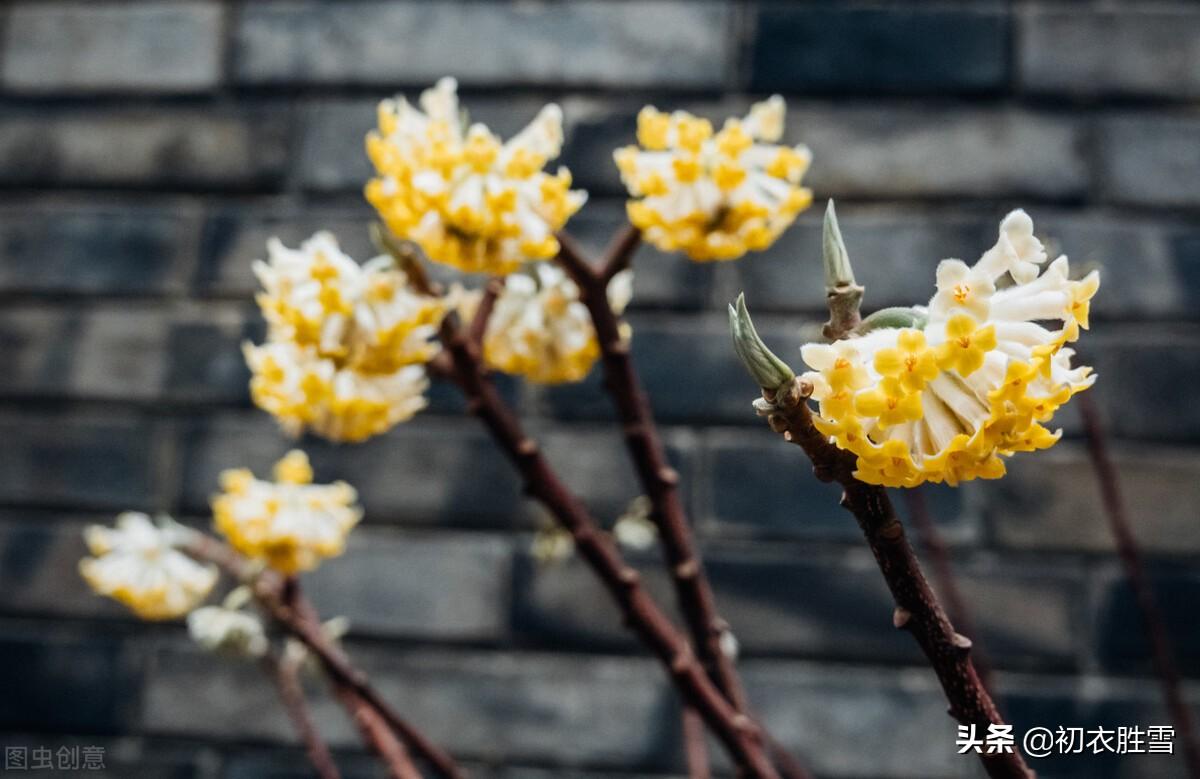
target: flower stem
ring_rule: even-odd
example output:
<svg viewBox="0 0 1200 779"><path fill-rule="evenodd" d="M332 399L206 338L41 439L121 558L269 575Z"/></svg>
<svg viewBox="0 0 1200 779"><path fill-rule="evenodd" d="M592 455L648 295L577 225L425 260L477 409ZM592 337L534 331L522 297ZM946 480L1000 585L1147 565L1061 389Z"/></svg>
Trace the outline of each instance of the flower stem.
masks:
<svg viewBox="0 0 1200 779"><path fill-rule="evenodd" d="M1142 555L1127 514L1126 506L1120 487L1118 471L1110 456L1100 413L1089 393L1082 393L1077 399L1093 467L1098 480L1102 498L1119 556L1140 611L1145 632L1149 640L1153 665L1160 679L1163 695L1170 715L1180 735L1189 776L1193 779L1200 779L1200 748L1191 711L1183 697L1181 680L1163 615L1145 571Z"/></svg>
<svg viewBox="0 0 1200 779"><path fill-rule="evenodd" d="M592 567L623 613L625 622L666 666L685 703L694 707L732 755L734 761L754 779L778 779L778 775L766 756L760 728L747 717L737 711L711 681L688 643L641 585L641 575L625 561L577 497L561 481L483 371L478 354L453 313L441 325L441 341L451 357L451 377L468 400L468 410L485 424L492 436L521 474L527 494L539 501L572 536L582 559Z"/></svg>
<svg viewBox="0 0 1200 779"><path fill-rule="evenodd" d="M261 661L265 672L275 683L285 709L305 747L307 756L320 779L342 779L332 756L313 719L300 682L296 665L269 652Z"/></svg>
<svg viewBox="0 0 1200 779"><path fill-rule="evenodd" d="M345 654L324 632L313 608L299 591L297 584L269 570L261 571L224 544L206 535L196 534L185 550L192 557L216 564L236 579L252 586L255 597L271 617L285 630L299 640L315 655L334 684L347 687L374 709L402 741L445 779L465 779L465 774L450 756L402 717L379 695L363 672L353 665Z"/></svg>
<svg viewBox="0 0 1200 779"><path fill-rule="evenodd" d="M895 602L894 625L911 633L932 667L950 704L949 713L963 725L974 725L983 737L989 726L1005 724L970 658L971 641L955 631L926 579L884 488L859 481L854 477L855 455L837 448L815 428L806 398L812 389L799 378L788 392L764 392L770 426L787 440L801 446L812 461L816 475L822 480L839 482L844 489L842 505L854 514ZM1033 775L1018 751L979 755L990 778L1029 779Z"/></svg>

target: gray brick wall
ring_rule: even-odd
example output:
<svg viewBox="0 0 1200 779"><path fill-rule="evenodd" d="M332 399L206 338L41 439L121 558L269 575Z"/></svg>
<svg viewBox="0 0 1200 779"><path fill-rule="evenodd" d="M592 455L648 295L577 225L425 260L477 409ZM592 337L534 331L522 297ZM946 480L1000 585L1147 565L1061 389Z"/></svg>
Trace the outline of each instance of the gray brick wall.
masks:
<svg viewBox="0 0 1200 779"><path fill-rule="evenodd" d="M201 524L220 469L239 464L262 470L290 444L249 401L238 342L261 332L249 266L271 234L292 242L326 226L358 257L368 252L362 142L378 98L456 74L473 115L509 135L549 98L565 106L565 161L593 199L570 226L586 246L599 248L624 217L611 149L632 139L635 111L646 102L725 116L770 90L789 97L788 139L812 146L817 197L838 196L846 239L873 307L926 297L937 259L977 255L1007 208L1025 206L1051 243L1105 276L1083 351L1102 376L1094 392L1111 425L1131 511L1170 619L1193 701L1200 702L1200 521L1200 314L1200 9L1185 0L1035 0L762 2L649 0L391 2L292 0L15 0L0 6L0 596L0 744L103 744L112 776L230 779L306 776L305 762L267 685L251 670L199 654L178 625L146 626L86 592L75 572L82 526L124 508L167 510ZM397 702L485 779L605 779L680 775L676 702L580 563L540 568L527 551L541 515L450 390L436 388L429 413L362 447L308 446L321 477L352 479L368 511L347 556L314 573L308 587L323 610L352 618L351 648ZM961 777L976 769L953 754L953 731L938 690L907 637L891 631L889 599L850 519L799 458L747 413L751 391L727 344L723 304L744 288L772 345L789 352L820 313L819 216L814 209L766 254L711 268L644 250L638 262L634 352L665 430L722 607L741 641L744 672L758 711L823 777ZM1074 414L1065 415L1068 441L1049 453L1015 462L1008 480L928 492L1017 727L1165 723L1133 605L1104 522ZM599 516L615 517L635 490L598 380L545 390L503 381L504 389ZM1039 762L1043 777L1181 776L1173 761L1076 759ZM380 776L335 707L314 690L347 777ZM669 601L669 587L652 553L636 557L651 588Z"/></svg>

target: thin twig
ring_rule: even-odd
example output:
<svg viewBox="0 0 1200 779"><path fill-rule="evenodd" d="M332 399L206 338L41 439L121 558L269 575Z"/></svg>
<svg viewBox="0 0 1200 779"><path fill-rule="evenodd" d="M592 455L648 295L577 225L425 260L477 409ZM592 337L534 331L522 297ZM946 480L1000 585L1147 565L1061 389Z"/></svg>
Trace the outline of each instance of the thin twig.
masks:
<svg viewBox="0 0 1200 779"><path fill-rule="evenodd" d="M637 374L626 339L622 338L619 318L608 303L607 286L613 275L628 267L640 241L640 232L631 226L617 235L599 266L591 264L569 235L559 234L559 262L579 287L597 335L605 376L605 385L622 423L626 444L642 485L653 507L650 517L658 528L661 545L675 587L676 597L701 660L713 681L738 712L748 713L748 701L731 657L722 649L722 640L730 625L718 614L712 589L704 569L678 489L679 475L669 464L646 392ZM789 779L805 779L808 775L790 755L782 763ZM784 752L776 745L775 752Z"/></svg>
<svg viewBox="0 0 1200 779"><path fill-rule="evenodd" d="M689 779L710 779L711 775L705 729L703 720L693 707L684 704L681 712L682 736L685 758Z"/></svg>
<svg viewBox="0 0 1200 779"><path fill-rule="evenodd" d="M298 668L286 658L281 658L269 652L261 661L264 671L275 683L285 709L304 746L309 760L320 779L340 779L341 775L332 756L313 719L299 680Z"/></svg>
<svg viewBox="0 0 1200 779"><path fill-rule="evenodd" d="M859 481L853 475L856 465L854 454L839 449L815 428L807 401L812 388L799 378L783 391L764 390L763 396L769 406L768 423L787 440L801 446L812 461L815 475L823 481L837 481L844 489L842 505L854 514L896 603L893 625L910 632L928 659L950 704L948 713L964 725L974 725L982 738L991 725L1005 725L970 657L971 641L955 631L926 579L884 488ZM1028 779L1034 775L1015 748L1012 753L979 754L988 776L1012 779Z"/></svg>
<svg viewBox="0 0 1200 779"><path fill-rule="evenodd" d="M605 259L599 272L605 286L616 275L630 266L633 257L641 242L641 231L629 224L616 235L604 254Z"/></svg>
<svg viewBox="0 0 1200 779"><path fill-rule="evenodd" d="M487 325L499 296L503 289L504 281L499 278L491 278L485 286L480 300L468 329L468 337L476 350L482 350L482 346L486 333Z"/></svg>
<svg viewBox="0 0 1200 779"><path fill-rule="evenodd" d="M292 587L298 606L289 607L283 599L288 586L284 578L270 570L260 571L231 549L215 539L203 534L197 534L185 550L192 556L218 565L237 579L251 586L257 600L277 623L306 646L317 658L335 683L346 685L377 711L408 748L428 763L439 775L448 779L465 779L465 774L450 756L399 715L370 684L366 674L354 666L345 654L325 633L319 623L304 616L312 613L310 604Z"/></svg>
<svg viewBox="0 0 1200 779"><path fill-rule="evenodd" d="M1140 612L1144 630L1149 640L1153 665L1160 679L1163 694L1168 710L1182 741L1184 755L1190 778L1200 778L1200 747L1191 710L1183 698L1181 679L1164 618L1145 570L1142 555L1127 514L1127 509L1120 487L1118 471L1109 453L1101 415L1089 393L1084 393L1077 399L1093 467L1097 477L1105 510L1120 558Z"/></svg>
<svg viewBox="0 0 1200 779"><path fill-rule="evenodd" d="M944 598L949 618L960 628L962 633L971 637L973 660L978 674L985 687L990 693L994 693L991 665L979 639L979 634L960 591L947 547L930 513L924 490L921 486L903 491L910 518L917 533L918 539L928 552L932 564L933 572Z"/></svg>
<svg viewBox="0 0 1200 779"><path fill-rule="evenodd" d="M651 518L656 525L680 606L702 661L722 692L738 711L746 711L746 700L744 690L731 660L721 648L721 638L730 627L717 613L713 594L695 545L678 489L679 475L669 464L648 400L632 361L628 342L621 335L618 318L608 303L604 278L583 256L569 238L560 235L561 252L558 260L580 288L583 302L588 309L600 346L607 390L612 399L623 427L625 440L642 486L652 504ZM637 244L619 240L616 245L630 254ZM613 264L611 259L601 267Z"/></svg>
<svg viewBox="0 0 1200 779"><path fill-rule="evenodd" d="M572 536L580 556L592 567L622 611L626 623L661 660L688 705L694 706L740 766L756 779L779 779L766 755L759 726L735 710L711 681L688 642L642 587L639 573L626 562L577 497L565 485L543 457L536 442L528 436L481 367L479 358L453 313L442 322L441 335L442 346L450 353L455 370L454 380L467 399L469 412L480 418L502 450L508 455L523 478L527 494L539 501Z"/></svg>

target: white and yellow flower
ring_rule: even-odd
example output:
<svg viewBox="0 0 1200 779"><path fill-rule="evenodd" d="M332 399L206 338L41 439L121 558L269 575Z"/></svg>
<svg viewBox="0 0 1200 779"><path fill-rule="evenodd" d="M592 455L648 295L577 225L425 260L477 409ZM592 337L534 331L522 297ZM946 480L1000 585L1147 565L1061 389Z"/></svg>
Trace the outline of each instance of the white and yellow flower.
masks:
<svg viewBox="0 0 1200 779"><path fill-rule="evenodd" d="M95 592L118 600L143 619L154 620L171 619L187 613L203 602L217 582L218 572L213 566L199 564L178 549L189 540L191 531L165 519L157 526L145 513L127 512L118 516L115 527L89 526L83 535L93 557L82 559L79 568L82 576Z"/></svg>
<svg viewBox="0 0 1200 779"><path fill-rule="evenodd" d="M580 300L578 286L557 266L541 262L530 274L512 274L504 279L505 285L496 302L484 338L484 358L488 365L503 372L523 376L531 381L548 384L580 381L587 376L601 352L588 311ZM619 315L632 297L632 272L626 269L612 278L607 291L610 306Z"/></svg>
<svg viewBox="0 0 1200 779"><path fill-rule="evenodd" d="M998 242L972 268L957 260L944 260L937 271L937 290L927 309L913 309L913 327L875 329L832 344L807 344L801 356L813 370L802 377L812 384L820 413L815 422L838 446L858 455L857 477L871 483L907 488L927 481L955 483L974 478L997 478L1006 472L1002 457L1052 446L1061 435L1043 426L1072 395L1090 387L1096 378L1087 366L1071 367L1072 349L1064 347L1088 327L1089 302L1099 288L1099 275L1094 271L1080 281L1070 281L1067 257L1060 257L1038 274L1047 257L1042 244L1034 237L1032 220L1019 209L1002 221Z"/></svg>
<svg viewBox="0 0 1200 779"><path fill-rule="evenodd" d="M245 344L244 354L252 372L251 394L255 403L276 417L287 432L297 435L306 429L335 441L360 441L383 432L425 407L424 391L429 387L422 365L438 351L431 338L452 301L416 293L389 257L378 257L360 265L342 252L333 236L322 231L293 251L274 239L268 244L269 260L254 263L254 270L264 289L256 298L268 323L268 341L262 345Z"/></svg>
<svg viewBox="0 0 1200 779"><path fill-rule="evenodd" d="M222 605L201 607L191 612L187 619L189 634L193 640L208 651L244 657L258 658L264 656L270 647L261 620L253 614Z"/></svg>
<svg viewBox="0 0 1200 779"><path fill-rule="evenodd" d="M271 567L288 574L315 568L322 559L339 555L343 552L347 535L362 517L355 490L343 481L327 485L313 484L313 472L307 457L302 451L292 450L275 465L273 482L258 479L247 469L226 470L221 475L222 492L213 498L214 525L235 549L250 558L261 560Z"/></svg>
<svg viewBox="0 0 1200 779"><path fill-rule="evenodd" d="M626 208L631 222L642 231L646 241L664 251L683 251L693 260L728 260L768 248L812 201L811 191L799 185L812 157L806 146L789 147L777 144L783 133L785 105L781 97L776 96L754 105L746 118L728 118L721 130L715 133L709 121L679 110L669 115L649 106L638 113L638 146L626 146L614 152L616 163L632 199Z"/></svg>
<svg viewBox="0 0 1200 779"><path fill-rule="evenodd" d="M565 167L550 175L542 169L561 152L563 137L561 108L552 104L543 108L529 126L505 143L481 123L466 125L457 97L457 81L445 77L420 95L419 110L402 98L380 102L377 129L366 136L367 151L378 175L367 184L365 195L393 234L417 242L431 259L470 272L509 274L526 262L553 258L560 248L554 235L586 201L585 192L570 189L571 176Z"/></svg>

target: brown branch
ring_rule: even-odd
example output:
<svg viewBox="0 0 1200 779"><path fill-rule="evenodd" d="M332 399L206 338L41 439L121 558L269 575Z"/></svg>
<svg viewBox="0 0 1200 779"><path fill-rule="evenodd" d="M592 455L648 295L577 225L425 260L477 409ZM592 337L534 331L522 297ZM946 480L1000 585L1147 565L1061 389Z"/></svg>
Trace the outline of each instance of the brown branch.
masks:
<svg viewBox="0 0 1200 779"><path fill-rule="evenodd" d="M1189 774L1194 779L1200 778L1200 743L1197 739L1192 712L1183 697L1181 680L1163 614L1154 595L1153 588L1146 573L1140 549L1128 518L1126 505L1121 491L1118 472L1109 452L1100 413L1089 393L1084 393L1077 399L1091 459L1099 484L1105 510L1120 558L1140 612L1144 630L1149 640L1153 665L1160 679L1163 694L1168 710L1183 743L1183 751Z"/></svg>
<svg viewBox="0 0 1200 779"><path fill-rule="evenodd" d="M413 763L408 751L378 712L366 701L347 685L341 684L333 684L332 689L358 730L362 739L386 765L390 779L423 779Z"/></svg>
<svg viewBox="0 0 1200 779"><path fill-rule="evenodd" d="M893 620L896 627L910 631L931 665L950 704L949 713L963 725L974 725L982 738L991 724L1005 724L978 674L970 656L971 641L955 631L924 576L919 563L884 488L859 481L853 475L856 466L854 454L839 449L815 428L807 400L812 388L798 378L783 392L764 391L764 397L769 405L768 423L787 440L802 447L813 463L815 476L824 481L837 481L844 489L842 505L853 513L869 545L896 604ZM1034 775L1016 750L1008 754L979 754L988 776L1027 779Z"/></svg>
<svg viewBox="0 0 1200 779"><path fill-rule="evenodd" d="M341 775L332 756L313 719L299 680L298 669L294 663L278 657L269 652L261 661L264 671L274 682L286 711L305 748L307 756L320 779L340 779Z"/></svg>
<svg viewBox="0 0 1200 779"><path fill-rule="evenodd" d="M991 665L978 638L979 634L960 591L947 547L930 513L923 488L917 487L903 491L909 516L917 533L918 539L926 549L932 562L933 572L944 598L949 618L962 629L963 633L973 637L972 657L978 674L988 692L994 692Z"/></svg>
<svg viewBox="0 0 1200 779"><path fill-rule="evenodd" d="M619 320L608 303L604 276L595 270L569 241L560 236L562 247L559 261L580 288L582 299L590 314L600 346L607 390L612 399L623 427L626 444L636 468L642 487L652 503L651 518L657 528L678 601L702 661L719 688L738 711L746 711L746 698L732 661L721 648L721 639L729 625L717 615L714 596L697 552L678 488L679 475L669 464L648 400L631 358L628 342L621 336Z"/></svg>
<svg viewBox="0 0 1200 779"><path fill-rule="evenodd" d="M248 561L217 540L202 534L197 534L185 550L192 556L218 565L237 579L251 585L255 597L272 618L284 629L303 643L317 658L334 683L347 686L376 711L409 749L428 763L439 775L449 779L465 779L465 774L451 757L410 724L391 707L370 684L366 674L354 666L345 654L324 632L319 622L309 616L316 614L295 586L271 570L260 571ZM295 606L289 606L287 598L294 598Z"/></svg>
<svg viewBox="0 0 1200 779"><path fill-rule="evenodd" d="M688 705L684 705L681 712L682 738L684 749L685 763L687 767L689 779L710 779L711 775L704 722L694 708Z"/></svg>
<svg viewBox="0 0 1200 779"><path fill-rule="evenodd" d="M526 493L540 502L572 536L580 556L592 567L622 611L626 623L661 660L687 704L693 706L748 775L757 779L778 779L778 775L766 756L759 727L731 706L697 660L690 645L643 588L638 572L628 565L580 501L557 476L483 371L477 354L453 314L441 323L441 341L453 360L455 382L468 400L468 410L482 421L502 450L508 455L523 478Z"/></svg>
<svg viewBox="0 0 1200 779"><path fill-rule="evenodd" d="M739 713L748 713L748 701L732 659L722 650L721 639L730 626L718 613L712 589L697 550L678 488L679 474L669 465L650 404L636 371L627 342L621 335L619 318L613 311L607 299L607 286L613 275L628 267L640 241L640 231L630 226L613 240L599 269L588 261L578 245L567 234L559 234L561 264L579 288L597 334L605 376L605 386L612 399L623 428L625 440L641 484L652 505L651 520L655 523L679 604L700 659L720 691ZM807 779L808 773L779 744L772 742L772 749L789 779Z"/></svg>
<svg viewBox="0 0 1200 779"><path fill-rule="evenodd" d="M482 346L486 333L488 323L498 298L503 289L504 281L499 278L491 278L485 286L479 303L468 328L468 337L475 349L482 350Z"/></svg>
<svg viewBox="0 0 1200 779"><path fill-rule="evenodd" d="M641 231L630 225L619 232L606 250L599 274L605 286L616 275L630 266L633 256L641 243Z"/></svg>

